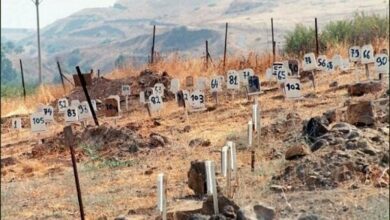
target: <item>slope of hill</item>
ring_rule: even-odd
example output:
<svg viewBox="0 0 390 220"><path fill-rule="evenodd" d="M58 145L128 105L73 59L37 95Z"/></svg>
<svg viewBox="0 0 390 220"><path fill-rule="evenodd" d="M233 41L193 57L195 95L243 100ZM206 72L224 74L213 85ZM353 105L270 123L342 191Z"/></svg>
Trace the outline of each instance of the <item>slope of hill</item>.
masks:
<svg viewBox="0 0 390 220"><path fill-rule="evenodd" d="M228 45L228 53L255 51L259 53L270 47L270 30L269 19L274 16L275 30L275 38L279 49L283 48L283 36L286 30L292 29L296 23L312 23L314 17L318 17L320 26L330 20L339 19L347 17L357 10L382 14L387 13L388 1L376 0L370 1L338 0L326 1L326 11L322 0L312 0L309 4L302 0L297 1L287 0L276 1L234 0L213 1L199 0L191 1L187 0L178 2L173 0L161 1L152 1L118 0L113 7L84 9L65 18L58 20L42 29L43 67L46 81L53 81L56 70L55 60L59 59L68 71L73 71L75 64L82 65L85 69L94 68L107 72L114 68L114 62L121 55L129 58L133 63L138 64L147 61L151 46L150 40L153 25L157 25L156 51L165 52L177 51L186 56L201 56L204 52L204 41L209 40L210 53L214 56L220 56L223 51L223 41L225 22L229 22ZM14 40L25 48L25 52L20 56L12 58L15 66L19 58L24 59L27 78L36 80L36 38L34 32L23 38L1 33L4 37Z"/></svg>

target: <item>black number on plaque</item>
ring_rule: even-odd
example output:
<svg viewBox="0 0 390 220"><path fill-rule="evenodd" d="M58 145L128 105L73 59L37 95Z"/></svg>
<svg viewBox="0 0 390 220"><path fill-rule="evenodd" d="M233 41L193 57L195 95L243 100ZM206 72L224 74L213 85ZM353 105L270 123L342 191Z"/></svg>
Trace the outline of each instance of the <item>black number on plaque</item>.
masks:
<svg viewBox="0 0 390 220"><path fill-rule="evenodd" d="M367 59L370 59L370 51L368 50L364 50L363 53L363 57Z"/></svg>
<svg viewBox="0 0 390 220"><path fill-rule="evenodd" d="M14 124L14 128L17 128L17 121L15 119Z"/></svg>
<svg viewBox="0 0 390 220"><path fill-rule="evenodd" d="M203 95L199 95L200 103L204 103L204 96Z"/></svg>
<svg viewBox="0 0 390 220"><path fill-rule="evenodd" d="M211 82L211 88L213 89L218 88L218 80L216 79L212 79Z"/></svg>
<svg viewBox="0 0 390 220"><path fill-rule="evenodd" d="M378 67L383 66L381 65L386 65L387 63L387 57L377 57L376 62L378 63Z"/></svg>
<svg viewBox="0 0 390 220"><path fill-rule="evenodd" d="M330 60L327 65L328 70L329 69L333 69L333 64Z"/></svg>
<svg viewBox="0 0 390 220"><path fill-rule="evenodd" d="M41 118L33 118L33 124L43 124L44 122L43 117L39 117Z"/></svg>
<svg viewBox="0 0 390 220"><path fill-rule="evenodd" d="M300 90L300 85L297 83L294 84L296 85L288 83L286 86L287 86L288 90Z"/></svg>
<svg viewBox="0 0 390 220"><path fill-rule="evenodd" d="M351 53L352 57L356 57L356 58L360 56L359 51L358 49L351 49Z"/></svg>
<svg viewBox="0 0 390 220"><path fill-rule="evenodd" d="M68 109L67 112L67 116L70 117L75 117L76 116L76 112L75 109Z"/></svg>
<svg viewBox="0 0 390 220"><path fill-rule="evenodd" d="M151 97L151 100L153 104L160 104L161 103L159 97L157 96L155 97Z"/></svg>
<svg viewBox="0 0 390 220"><path fill-rule="evenodd" d="M237 76L231 75L229 77L229 83L232 85L237 85Z"/></svg>
<svg viewBox="0 0 390 220"><path fill-rule="evenodd" d="M305 61L307 64L311 64L311 57L305 57Z"/></svg>
<svg viewBox="0 0 390 220"><path fill-rule="evenodd" d="M64 100L60 100L62 101L59 101L59 104L60 108L65 108L66 106L66 104Z"/></svg>
<svg viewBox="0 0 390 220"><path fill-rule="evenodd" d="M279 70L278 72L278 76L277 74L279 80L285 79L286 77L285 71L283 71Z"/></svg>

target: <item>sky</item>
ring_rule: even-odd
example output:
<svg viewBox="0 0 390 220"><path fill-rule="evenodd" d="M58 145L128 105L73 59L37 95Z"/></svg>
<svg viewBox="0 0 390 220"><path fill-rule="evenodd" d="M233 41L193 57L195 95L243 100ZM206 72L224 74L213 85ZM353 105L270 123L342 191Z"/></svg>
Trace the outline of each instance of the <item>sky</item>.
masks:
<svg viewBox="0 0 390 220"><path fill-rule="evenodd" d="M105 7L112 6L116 0L39 0L42 1L39 7L40 13L40 24L41 28L42 28L58 19L66 17L80 10L85 8L100 7ZM1 0L1 28L36 28L36 11L35 6L31 0Z"/></svg>

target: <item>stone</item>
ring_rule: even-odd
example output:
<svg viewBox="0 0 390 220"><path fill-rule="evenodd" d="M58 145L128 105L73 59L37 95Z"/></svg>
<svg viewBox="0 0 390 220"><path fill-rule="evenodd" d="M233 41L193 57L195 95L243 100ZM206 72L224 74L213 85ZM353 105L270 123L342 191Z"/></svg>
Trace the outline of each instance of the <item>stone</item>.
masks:
<svg viewBox="0 0 390 220"><path fill-rule="evenodd" d="M293 146L288 149L285 154L285 159L288 160L293 160L304 156L308 154L308 152L305 146L303 145L295 145L297 146Z"/></svg>
<svg viewBox="0 0 390 220"><path fill-rule="evenodd" d="M381 82L368 81L366 82L361 82L354 84L348 86L348 94L351 96L361 96L365 94L372 93L377 93L381 91L382 90L382 86Z"/></svg>
<svg viewBox="0 0 390 220"><path fill-rule="evenodd" d="M209 219L210 220L227 220L227 219L224 215L220 214L216 215L212 215Z"/></svg>
<svg viewBox="0 0 390 220"><path fill-rule="evenodd" d="M328 122L326 120L326 122L320 117L314 117L313 119L312 117L304 127L303 129L304 133L304 135L306 135L313 141L317 138L327 133L328 131L328 127L324 124Z"/></svg>
<svg viewBox="0 0 390 220"><path fill-rule="evenodd" d="M323 112L323 116L327 119L329 123L332 123L337 122L341 120L341 112L334 109L335 110L329 110L324 113Z"/></svg>
<svg viewBox="0 0 390 220"><path fill-rule="evenodd" d="M334 81L330 83L329 86L330 88L334 88L338 86L338 82L336 81Z"/></svg>
<svg viewBox="0 0 390 220"><path fill-rule="evenodd" d="M200 214L194 214L190 216L189 216L188 220L209 220L209 216L207 216Z"/></svg>
<svg viewBox="0 0 390 220"><path fill-rule="evenodd" d="M211 143L209 139L207 139L195 138L196 139L192 139L189 144L190 147L196 147L201 146L206 147L211 145Z"/></svg>
<svg viewBox="0 0 390 220"><path fill-rule="evenodd" d="M355 140L348 140L345 145L347 149L352 150L358 149L357 148L357 141Z"/></svg>
<svg viewBox="0 0 390 220"><path fill-rule="evenodd" d="M224 207L223 206L222 213L223 215L229 219L236 219L236 215L235 211L233 207L229 205L228 205Z"/></svg>
<svg viewBox="0 0 390 220"><path fill-rule="evenodd" d="M298 218L298 220L319 220L324 219L324 218L315 214L309 214L303 213L305 214L301 214Z"/></svg>
<svg viewBox="0 0 390 220"><path fill-rule="evenodd" d="M229 210L230 214L232 212L236 213L240 208L235 202L220 194L218 196L218 206L220 210L220 212L222 212L224 207L230 206L229 208L230 212ZM212 196L208 196L206 201L204 201L202 205L202 209L201 209L203 214L211 215L214 213L213 198Z"/></svg>
<svg viewBox="0 0 390 220"><path fill-rule="evenodd" d="M191 161L191 165L190 169L187 174L188 178L188 185L190 189L192 189L197 196L202 197L207 193L206 182L206 176L205 163L202 161Z"/></svg>
<svg viewBox="0 0 390 220"><path fill-rule="evenodd" d="M128 218L124 215L120 215L113 220L129 220L129 218Z"/></svg>
<svg viewBox="0 0 390 220"><path fill-rule="evenodd" d="M325 146L329 145L328 141L324 139L320 139L318 140L313 144L310 146L311 151L314 152Z"/></svg>
<svg viewBox="0 0 390 220"><path fill-rule="evenodd" d="M374 125L375 121L375 115L373 109L373 104L369 101L363 101L358 103L349 105L347 109L347 122L353 125L360 126L370 126Z"/></svg>
<svg viewBox="0 0 390 220"><path fill-rule="evenodd" d="M167 138L159 134L155 133L151 133L149 137L149 146L152 148L160 147L164 147L165 145L166 143L167 145L168 140Z"/></svg>
<svg viewBox="0 0 390 220"><path fill-rule="evenodd" d="M14 165L18 162L17 161L14 157L8 157L4 158L1 158L1 168L9 166Z"/></svg>
<svg viewBox="0 0 390 220"><path fill-rule="evenodd" d="M274 208L263 204L257 204L253 206L253 209L256 215L257 220L258 219L267 220L271 220L275 219L276 215Z"/></svg>

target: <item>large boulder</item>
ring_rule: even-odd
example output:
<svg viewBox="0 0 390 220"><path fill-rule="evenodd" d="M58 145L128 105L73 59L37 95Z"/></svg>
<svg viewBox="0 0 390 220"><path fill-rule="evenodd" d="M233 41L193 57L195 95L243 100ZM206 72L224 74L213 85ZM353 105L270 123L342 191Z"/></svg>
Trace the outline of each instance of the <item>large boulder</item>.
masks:
<svg viewBox="0 0 390 220"><path fill-rule="evenodd" d="M306 136L312 141L314 141L319 137L327 133L328 131L327 125L329 123L325 117L313 117L315 118L311 118L303 128L303 132L305 136Z"/></svg>
<svg viewBox="0 0 390 220"><path fill-rule="evenodd" d="M306 146L302 145L295 145L297 146L293 146L288 149L285 154L285 158L286 160L290 160L297 159L304 156L308 154L308 150L307 150Z"/></svg>
<svg viewBox="0 0 390 220"><path fill-rule="evenodd" d="M189 188L191 188L197 196L202 197L207 193L207 189L206 174L205 165L204 161L191 161L191 165L190 169L187 174L188 178L188 184Z"/></svg>
<svg viewBox="0 0 390 220"><path fill-rule="evenodd" d="M376 93L381 91L382 90L382 86L381 82L372 81L369 81L365 82L360 82L355 84L349 85L348 90L348 94L351 96L361 96L365 94L372 93Z"/></svg>
<svg viewBox="0 0 390 220"><path fill-rule="evenodd" d="M359 126L370 126L374 125L375 121L375 116L374 112L373 105L370 101L363 101L358 103L349 105L347 109L347 122L354 125Z"/></svg>

